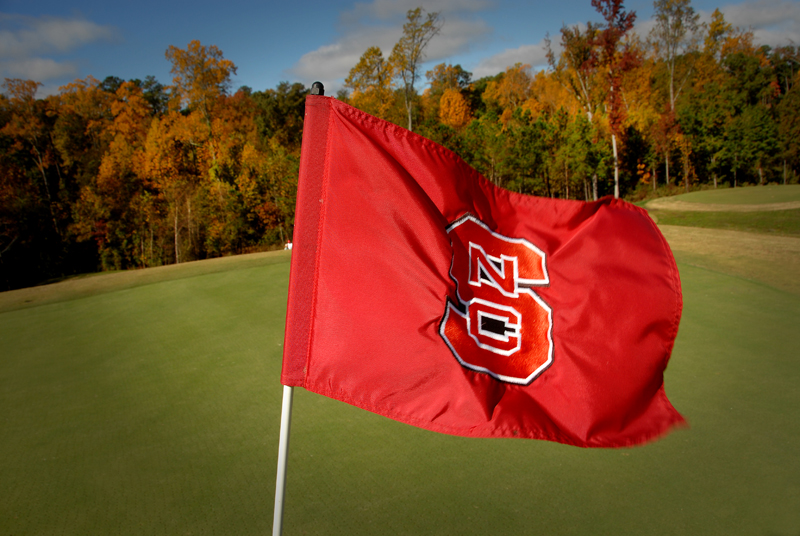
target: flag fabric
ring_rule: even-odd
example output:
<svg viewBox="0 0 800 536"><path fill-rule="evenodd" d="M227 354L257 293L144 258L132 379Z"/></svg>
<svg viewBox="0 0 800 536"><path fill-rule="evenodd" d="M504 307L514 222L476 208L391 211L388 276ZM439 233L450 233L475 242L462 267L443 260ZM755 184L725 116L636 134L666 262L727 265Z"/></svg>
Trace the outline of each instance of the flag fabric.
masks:
<svg viewBox="0 0 800 536"><path fill-rule="evenodd" d="M622 447L646 442L685 422L665 396L663 377L678 329L683 304L677 266L665 240L644 209L613 198L584 202L521 195L496 187L452 152L416 134L362 112L330 97L307 97L281 381L425 429L467 437L512 437L541 439L585 447Z"/></svg>

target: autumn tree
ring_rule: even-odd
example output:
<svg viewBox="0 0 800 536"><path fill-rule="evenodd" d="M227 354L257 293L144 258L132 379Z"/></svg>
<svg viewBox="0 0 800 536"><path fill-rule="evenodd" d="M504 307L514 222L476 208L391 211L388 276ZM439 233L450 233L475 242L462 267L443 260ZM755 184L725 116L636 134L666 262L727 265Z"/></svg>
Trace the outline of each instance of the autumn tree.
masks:
<svg viewBox="0 0 800 536"><path fill-rule="evenodd" d="M518 63L513 66L507 68L500 79L489 82L483 95L483 100L488 104L495 106L501 114L500 119L505 125L512 118L514 111L525 103L530 96L531 84L530 65Z"/></svg>
<svg viewBox="0 0 800 536"><path fill-rule="evenodd" d="M688 60L686 54L696 46L695 37L698 27L699 15L695 13L690 0L655 0L654 4L656 24L651 31L650 35L657 57L663 61L668 73L668 82L669 108L671 112L675 112L676 102L692 72L692 67L689 61L680 62L682 58ZM714 29L719 32L719 27Z"/></svg>
<svg viewBox="0 0 800 536"><path fill-rule="evenodd" d="M571 116L584 115L582 107L571 91L558 81L554 73L549 73L544 70L536 72L531 82L529 99L521 106L526 110L530 111L534 119L543 114L553 114L563 109Z"/></svg>
<svg viewBox="0 0 800 536"><path fill-rule="evenodd" d="M425 51L431 39L439 33L443 25L443 20L438 12L426 13L421 7L407 11L407 21L403 27L403 35L395 45L389 60L394 68L395 75L400 81L406 110L409 130L413 130L413 119L414 103L416 96L416 84L421 76L420 69L426 56Z"/></svg>
<svg viewBox="0 0 800 536"><path fill-rule="evenodd" d="M450 107L456 102L461 108L461 99L455 97L455 92L459 93L463 99L468 115L471 115L471 106L469 96L472 73L463 69L460 65L454 65L446 63L437 64L432 70L426 72L426 77L430 86L424 91L423 100L428 115L441 118L441 109L442 99L445 93L450 91L450 95L447 100ZM452 108L449 109L443 117L452 117Z"/></svg>
<svg viewBox="0 0 800 536"><path fill-rule="evenodd" d="M783 183L787 184L787 160L794 163L795 169L800 162L800 83L800 74L796 74L794 83L789 90L783 97L780 103L777 107L776 114L778 121L779 136L781 144L782 159L783 163Z"/></svg>
<svg viewBox="0 0 800 536"><path fill-rule="evenodd" d="M432 70L426 72L426 77L429 83L429 90L432 95L442 95L446 89L466 90L471 85L472 73L463 69L461 65L454 65L446 63L437 64Z"/></svg>
<svg viewBox="0 0 800 536"><path fill-rule="evenodd" d="M439 117L442 123L456 129L460 129L467 125L471 119L471 113L467 99L462 94L458 89L449 88L444 91L440 101L439 112Z"/></svg>
<svg viewBox="0 0 800 536"><path fill-rule="evenodd" d="M29 152L33 159L41 180L40 185L46 199L46 204L54 230L57 234L61 233L54 205L56 199L53 193L47 171L51 164L52 152L48 150L49 142L44 121L45 112L42 102L36 100L35 96L41 83L29 80L13 79L6 78L2 86L4 91L8 95L7 100L9 115L7 122L0 132L12 140L15 149Z"/></svg>
<svg viewBox="0 0 800 536"><path fill-rule="evenodd" d="M212 111L218 97L227 94L230 88L231 76L236 74L237 68L232 61L225 59L222 52L215 45L205 46L197 40L193 40L188 45L186 51L170 45L165 54L167 59L172 65L170 72L173 76L173 90L180 106L199 110L206 122L210 122Z"/></svg>
<svg viewBox="0 0 800 536"><path fill-rule="evenodd" d="M616 199L620 196L619 183L619 160L617 143L622 133L622 129L625 116L625 110L622 104L622 80L625 73L639 64L639 58L629 41L624 40L628 33L633 27L636 17L635 12L625 12L622 0L592 0L592 5L603 16L605 23L595 35L594 40L600 51L598 61L603 69L608 90L605 101L607 106L614 158L614 178L615 184L614 195Z"/></svg>
<svg viewBox="0 0 800 536"><path fill-rule="evenodd" d="M368 48L356 64L350 71L345 81L345 86L353 91L348 98L352 105L371 114L384 119L389 119L394 100L392 83L395 75L394 65L384 58L382 51L379 47L374 46Z"/></svg>
<svg viewBox="0 0 800 536"><path fill-rule="evenodd" d="M599 30L597 26L589 22L584 29L577 25L572 27L564 25L561 29L561 44L562 52L557 58L554 52L548 35L545 40L548 64L552 69L557 80L565 87L569 89L580 104L590 123L602 100L603 89L599 87L598 64L598 51L596 45L596 35Z"/></svg>
<svg viewBox="0 0 800 536"><path fill-rule="evenodd" d="M689 92L684 102L678 104L676 116L682 130L691 141L691 145L695 148L699 163L703 170L711 174L715 189L718 185L719 176L723 169L723 149L725 130L730 127L730 121L734 114L733 100L727 81L727 76L720 63L723 45L734 29L726 22L722 13L718 9L713 12L701 50L695 62L696 73L688 87Z"/></svg>
<svg viewBox="0 0 800 536"><path fill-rule="evenodd" d="M569 90L581 106L590 124L596 120L595 115L603 100L606 88L602 81L602 75L599 68L599 52L596 41L599 27L593 23L589 22L584 29L577 25L572 27L564 25L561 29L561 44L562 52L558 58L554 52L548 35L545 40L548 63L553 70L556 80ZM596 174L592 178L592 188L594 201L598 198L598 178Z"/></svg>
<svg viewBox="0 0 800 536"><path fill-rule="evenodd" d="M86 184L96 176L102 156L111 140L111 135L108 128L113 119L111 107L115 95L102 89L99 81L89 76L61 87L59 95L51 100L51 111L56 117L52 133L53 142L58 152L61 170L71 177L79 184Z"/></svg>
<svg viewBox="0 0 800 536"><path fill-rule="evenodd" d="M68 236L66 232L69 215L68 202L62 202L56 155L50 136L53 120L48 114L48 102L35 97L40 84L31 80L6 79L2 87L4 95L0 95L0 289L6 290L38 283L47 278L59 277L65 273L63 259L69 253Z"/></svg>
<svg viewBox="0 0 800 536"><path fill-rule="evenodd" d="M133 82L122 82L114 93L115 98L110 105L113 121L105 127L111 140L103 154L98 171L92 180L82 185L79 196L73 205L74 222L71 229L81 241L93 240L96 244L102 269L118 269L152 265L152 245L153 235L152 220L149 213L152 209L144 198L148 196L143 190L142 174L143 168L143 149L151 118L151 109L144 97L142 89ZM150 248L145 245L150 240Z"/></svg>

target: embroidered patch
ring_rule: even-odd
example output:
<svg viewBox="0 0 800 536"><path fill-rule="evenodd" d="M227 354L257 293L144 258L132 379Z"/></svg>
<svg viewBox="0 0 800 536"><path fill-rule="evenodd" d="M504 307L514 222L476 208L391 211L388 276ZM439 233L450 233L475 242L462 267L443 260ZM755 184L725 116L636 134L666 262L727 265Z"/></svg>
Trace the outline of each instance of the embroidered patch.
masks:
<svg viewBox="0 0 800 536"><path fill-rule="evenodd" d="M468 213L450 224L447 229L453 249L450 277L455 281L457 304L448 298L439 330L441 336L461 365L471 370L486 373L501 381L517 384L528 384L549 367L553 360L552 309L533 291L531 287L549 285L549 279L544 252L524 238L510 238L494 232L485 224Z"/></svg>

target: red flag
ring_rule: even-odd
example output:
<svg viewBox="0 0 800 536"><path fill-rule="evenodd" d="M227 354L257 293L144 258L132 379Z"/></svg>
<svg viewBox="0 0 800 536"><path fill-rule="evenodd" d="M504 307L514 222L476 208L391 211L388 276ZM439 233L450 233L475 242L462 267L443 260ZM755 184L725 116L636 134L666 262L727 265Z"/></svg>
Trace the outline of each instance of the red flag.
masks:
<svg viewBox="0 0 800 536"><path fill-rule="evenodd" d="M307 97L281 382L319 393L411 425L460 436L534 438L587 447L620 447L653 439L684 420L664 395L663 377L680 321L682 299L678 271L666 241L643 209L610 197L591 203L519 195L493 186L452 152L424 138L325 96Z"/></svg>

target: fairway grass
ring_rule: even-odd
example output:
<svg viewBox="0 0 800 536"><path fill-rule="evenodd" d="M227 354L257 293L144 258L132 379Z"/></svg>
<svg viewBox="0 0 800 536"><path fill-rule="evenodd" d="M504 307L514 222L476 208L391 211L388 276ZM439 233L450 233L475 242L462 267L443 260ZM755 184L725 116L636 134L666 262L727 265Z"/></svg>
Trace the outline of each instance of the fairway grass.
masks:
<svg viewBox="0 0 800 536"><path fill-rule="evenodd" d="M800 344L800 289L795 285L798 240L724 231L664 226L679 265L685 304L679 335L665 379L668 396L691 424L659 441L633 449L583 449L546 442L509 439L464 439L417 429L296 388L286 499L285 534L349 535L354 534L740 535L795 536L800 532ZM266 534L271 529L281 392L279 381L289 260L283 252L260 257L232 258L224 268L192 263L151 275L148 270L83 279L85 287L40 287L35 295L0 298L0 388L0 535ZM724 258L741 247L750 253L731 263Z"/></svg>
<svg viewBox="0 0 800 536"><path fill-rule="evenodd" d="M708 190L651 200L643 205L649 212L652 218L661 225L672 225L775 235L779 236L800 237L800 185L771 185L769 186Z"/></svg>
<svg viewBox="0 0 800 536"><path fill-rule="evenodd" d="M698 191L674 196L667 199L692 203L744 205L800 202L800 185L773 185L732 188L726 188Z"/></svg>
<svg viewBox="0 0 800 536"><path fill-rule="evenodd" d="M667 225L735 231L800 238L800 209L777 211L739 212L709 212L693 211L689 212L669 210L657 210L649 209L649 214L660 225Z"/></svg>
<svg viewBox="0 0 800 536"><path fill-rule="evenodd" d="M697 267L738 277L782 291L788 291L800 297L800 239L734 231L659 225L660 229L666 238L679 264Z"/></svg>

